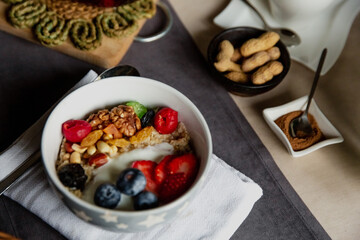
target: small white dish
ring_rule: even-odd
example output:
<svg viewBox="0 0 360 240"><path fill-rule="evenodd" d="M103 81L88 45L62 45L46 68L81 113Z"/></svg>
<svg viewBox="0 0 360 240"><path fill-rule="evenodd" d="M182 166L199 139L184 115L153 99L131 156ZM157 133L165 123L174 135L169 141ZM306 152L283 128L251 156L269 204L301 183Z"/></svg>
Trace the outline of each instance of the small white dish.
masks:
<svg viewBox="0 0 360 240"><path fill-rule="evenodd" d="M306 106L307 98L309 97L305 96L300 98L283 105L271 108L263 109L263 116L265 120L272 130L279 138L286 147L289 152L292 156L297 157L303 156L325 146L338 143L343 142L344 139L340 133L331 123L321 111L313 98L309 109L309 113L313 115L318 124L320 129L324 135L325 139L303 150L298 151L294 151L291 146L289 141L283 131L279 128L275 122L276 119L285 114L294 111L300 110L304 110Z"/></svg>
<svg viewBox="0 0 360 240"><path fill-rule="evenodd" d="M327 59L323 67L321 74L322 75L329 71L340 55L346 42L352 23L360 10L359 0L335 0L322 13L312 17L308 17L304 18L300 21L277 21L271 13L268 1L258 0L248 0L262 15L268 24L273 27L285 27L293 30L299 34L302 41L300 45L288 48L291 58L303 64L315 72L321 53L324 48L328 49ZM262 22L255 12L241 0L231 0L225 9L218 15L213 20L215 24L223 28L229 28L243 26L248 26L262 29L264 26Z"/></svg>

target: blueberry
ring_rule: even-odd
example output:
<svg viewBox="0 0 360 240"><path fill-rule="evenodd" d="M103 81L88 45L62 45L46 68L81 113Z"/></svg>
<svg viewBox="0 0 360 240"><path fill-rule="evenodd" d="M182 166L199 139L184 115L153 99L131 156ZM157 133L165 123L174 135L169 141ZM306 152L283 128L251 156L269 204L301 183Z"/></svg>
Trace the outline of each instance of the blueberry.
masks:
<svg viewBox="0 0 360 240"><path fill-rule="evenodd" d="M80 164L67 164L59 169L58 171L58 175L61 182L66 186L70 188L73 188L83 190L85 186L85 183L87 179L87 177L83 168Z"/></svg>
<svg viewBox="0 0 360 240"><path fill-rule="evenodd" d="M149 109L143 116L141 119L141 127L143 128L147 126L151 125L151 121L152 121L155 115L155 111L153 109Z"/></svg>
<svg viewBox="0 0 360 240"><path fill-rule="evenodd" d="M123 193L130 196L134 196L143 191L146 185L146 179L143 173L138 169L132 168L128 168L121 172L116 184L117 188Z"/></svg>
<svg viewBox="0 0 360 240"><path fill-rule="evenodd" d="M159 204L157 196L151 192L147 191L144 191L134 197L134 209L137 210L142 210L154 208L158 206Z"/></svg>
<svg viewBox="0 0 360 240"><path fill-rule="evenodd" d="M120 201L121 199L121 194L119 190L117 189L115 185L107 183L105 183L98 186L95 192L94 199L95 204L102 207L112 209L116 207Z"/></svg>

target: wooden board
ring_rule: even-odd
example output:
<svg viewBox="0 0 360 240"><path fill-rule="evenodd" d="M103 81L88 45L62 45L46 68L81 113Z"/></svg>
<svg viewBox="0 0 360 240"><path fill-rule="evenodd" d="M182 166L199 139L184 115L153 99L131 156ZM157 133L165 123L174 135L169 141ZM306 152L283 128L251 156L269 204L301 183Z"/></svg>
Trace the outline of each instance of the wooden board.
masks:
<svg viewBox="0 0 360 240"><path fill-rule="evenodd" d="M125 54L131 45L135 37L139 32L142 27L146 21L146 19L143 19L138 22L139 28L130 36L125 38L117 39L106 37L103 33L103 37L101 46L94 50L86 51L80 50L74 47L69 38L61 45L54 47L49 47L49 48L66 54L98 66L106 68L112 67L118 64ZM7 9L9 5L5 3L0 0L0 30L4 31L13 35L20 37L37 44L41 43L38 41L30 28L19 29L12 26L6 19Z"/></svg>

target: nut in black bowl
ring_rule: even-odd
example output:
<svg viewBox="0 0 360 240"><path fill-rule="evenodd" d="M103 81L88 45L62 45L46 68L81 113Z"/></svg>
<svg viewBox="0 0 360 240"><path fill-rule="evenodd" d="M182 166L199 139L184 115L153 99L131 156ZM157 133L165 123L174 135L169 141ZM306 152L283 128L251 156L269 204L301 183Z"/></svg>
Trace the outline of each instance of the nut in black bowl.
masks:
<svg viewBox="0 0 360 240"><path fill-rule="evenodd" d="M267 31L259 29L248 27L237 27L222 31L222 32L215 36L209 45L207 54L210 67L213 74L216 78L228 91L241 96L251 96L263 93L268 91L272 89L278 85L284 78L288 72L290 67L291 60L289 54L285 45L279 40L275 45L280 51L280 57L276 60L282 63L283 67L282 72L278 75L274 76L271 80L264 83L265 84L257 85L253 84L251 81L244 83L233 81L225 77L225 72L221 72L217 70L214 66L214 62L217 62L217 55L219 52L219 45L223 40L227 40L231 42L235 49L241 47L243 43L252 38L257 38L261 35Z"/></svg>

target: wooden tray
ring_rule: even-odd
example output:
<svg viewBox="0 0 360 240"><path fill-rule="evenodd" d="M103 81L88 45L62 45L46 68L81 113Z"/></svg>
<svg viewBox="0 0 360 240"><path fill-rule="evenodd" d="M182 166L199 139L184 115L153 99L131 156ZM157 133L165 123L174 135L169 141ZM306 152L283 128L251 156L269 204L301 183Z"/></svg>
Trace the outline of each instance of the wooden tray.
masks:
<svg viewBox="0 0 360 240"><path fill-rule="evenodd" d="M146 21L146 19L141 19L143 20L138 21L139 28L130 36L125 38L118 39L108 38L107 36L103 35L102 43L101 46L94 50L88 51L83 51L75 48L69 39L61 45L54 47L48 47L54 50L61 52L74 57L98 66L106 68L112 67L118 64L125 54L133 42L134 38L139 32ZM0 0L0 30L4 31L13 35L23 38L27 40L41 45L39 41L35 37L31 29L28 28L20 29L14 27L9 23L7 22L6 17L8 5Z"/></svg>

